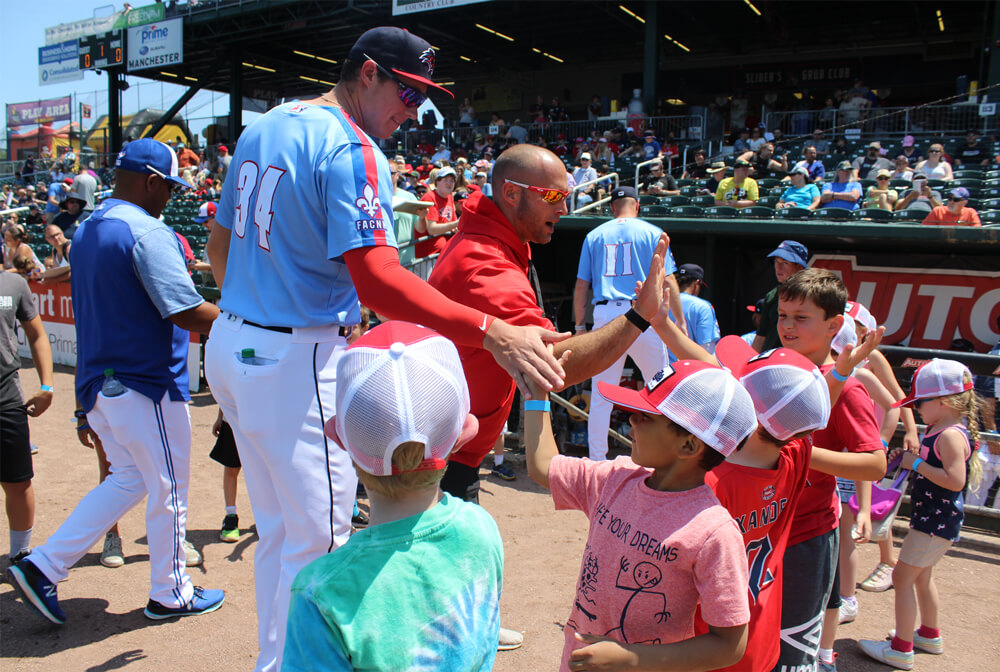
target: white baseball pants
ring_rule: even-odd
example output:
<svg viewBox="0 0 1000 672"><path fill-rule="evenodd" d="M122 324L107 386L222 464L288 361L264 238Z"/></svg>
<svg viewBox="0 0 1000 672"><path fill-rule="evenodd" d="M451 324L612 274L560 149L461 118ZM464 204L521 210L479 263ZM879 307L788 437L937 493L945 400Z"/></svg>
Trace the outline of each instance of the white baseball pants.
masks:
<svg viewBox="0 0 1000 672"><path fill-rule="evenodd" d="M185 605L193 596L193 586L185 570L184 540L190 463L191 427L187 402L170 400L168 396L157 402L131 389L122 395L110 398L99 393L95 405L87 416L88 423L100 438L111 466L109 476L82 499L67 519L43 546L36 548L29 558L50 581L57 582L67 577L69 569L127 512L147 495L146 524L150 563L151 599L169 607Z"/></svg>
<svg viewBox="0 0 1000 672"><path fill-rule="evenodd" d="M259 537L254 562L260 652L255 669L261 672L274 672L280 669L292 581L301 569L315 559L345 543L349 538L358 478L346 450L324 436L323 425L334 413L337 362L347 345L336 326L296 330L290 335L243 324L242 318L223 312L215 322L206 346L205 373L214 396L234 433ZM262 365L243 364L239 353L246 348L253 348Z"/></svg>
<svg viewBox="0 0 1000 672"><path fill-rule="evenodd" d="M651 327L640 335L623 356L608 368L591 379L591 395L588 428L589 458L593 460L605 460L608 452L608 432L612 408L612 404L603 398L598 391L598 381L618 385L623 371L626 355L632 358L639 367L644 380L648 380L667 364L667 350L662 340ZM603 305L596 305L593 310L594 330L598 329L624 314L631 308L631 302L626 300L609 302Z"/></svg>

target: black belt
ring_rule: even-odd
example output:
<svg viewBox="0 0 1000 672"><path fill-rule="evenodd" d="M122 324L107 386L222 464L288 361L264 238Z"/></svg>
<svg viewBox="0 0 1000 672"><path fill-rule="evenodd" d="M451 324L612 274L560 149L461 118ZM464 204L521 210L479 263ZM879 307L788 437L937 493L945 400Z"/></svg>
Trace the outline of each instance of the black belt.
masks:
<svg viewBox="0 0 1000 672"><path fill-rule="evenodd" d="M279 333L292 334L293 332L293 328L280 326L266 326L244 319L243 323L250 326ZM341 337L345 337L350 334L352 327L340 326L338 332Z"/></svg>
<svg viewBox="0 0 1000 672"><path fill-rule="evenodd" d="M621 301L631 301L635 299L616 299L614 300L602 300L598 301L593 305L605 305L612 301L616 302Z"/></svg>

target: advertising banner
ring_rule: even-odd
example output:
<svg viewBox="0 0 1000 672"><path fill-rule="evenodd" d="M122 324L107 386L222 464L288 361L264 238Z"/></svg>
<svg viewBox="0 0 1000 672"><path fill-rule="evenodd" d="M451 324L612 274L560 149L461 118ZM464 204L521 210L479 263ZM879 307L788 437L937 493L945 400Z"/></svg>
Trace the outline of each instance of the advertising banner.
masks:
<svg viewBox="0 0 1000 672"><path fill-rule="evenodd" d="M428 11L484 2L489 0L393 0L392 7L392 13L394 16Z"/></svg>
<svg viewBox="0 0 1000 672"><path fill-rule="evenodd" d="M6 105L7 121L8 128L30 124L40 124L71 119L71 96L66 97L20 103L11 103Z"/></svg>
<svg viewBox="0 0 1000 672"><path fill-rule="evenodd" d="M38 48L39 84L46 85L83 79L83 71L79 69L78 58L78 44L76 40L68 40L60 43Z"/></svg>
<svg viewBox="0 0 1000 672"><path fill-rule="evenodd" d="M41 318L50 343L54 363L74 367L77 363L77 343L70 282L41 284L32 280L29 285L36 310ZM200 339L197 334L191 334L188 353L189 387L192 392L199 390L199 377L201 358L201 348ZM30 358L31 354L25 335L18 322L16 329L19 357Z"/></svg>
<svg viewBox="0 0 1000 672"><path fill-rule="evenodd" d="M156 3L147 6L114 12L108 16L99 18L90 18L62 24L45 29L45 38L47 46L70 40L75 40L88 35L99 34L118 29L122 29L163 20L165 13L164 4Z"/></svg>
<svg viewBox="0 0 1000 672"><path fill-rule="evenodd" d="M849 296L868 307L880 325L886 325L884 342L905 344L914 347L948 349L953 339L964 338L971 342L978 352L988 352L1000 337L994 330L1000 309L1000 271L977 268L936 268L915 264L911 267L861 263L855 255L820 255L813 255L810 265L831 270L840 276L847 288Z"/></svg>
<svg viewBox="0 0 1000 672"><path fill-rule="evenodd" d="M129 28L127 43L127 70L131 72L149 68L170 66L183 62L183 18L170 20Z"/></svg>

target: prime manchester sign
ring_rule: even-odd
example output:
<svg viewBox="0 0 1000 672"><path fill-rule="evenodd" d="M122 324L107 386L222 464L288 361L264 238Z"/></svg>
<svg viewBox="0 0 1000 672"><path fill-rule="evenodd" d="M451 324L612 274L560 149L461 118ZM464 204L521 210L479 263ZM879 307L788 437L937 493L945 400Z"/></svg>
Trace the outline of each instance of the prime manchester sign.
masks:
<svg viewBox="0 0 1000 672"><path fill-rule="evenodd" d="M129 28L127 40L127 68L129 72L151 68L164 67L183 63L183 18L178 18Z"/></svg>

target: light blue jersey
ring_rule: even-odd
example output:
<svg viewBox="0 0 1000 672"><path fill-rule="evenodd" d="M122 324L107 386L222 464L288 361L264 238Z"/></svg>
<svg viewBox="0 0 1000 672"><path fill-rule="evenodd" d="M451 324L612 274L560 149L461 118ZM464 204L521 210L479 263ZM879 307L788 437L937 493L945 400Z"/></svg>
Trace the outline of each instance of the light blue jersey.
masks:
<svg viewBox="0 0 1000 672"><path fill-rule="evenodd" d="M396 245L393 224L391 175L386 157L368 135L342 109L288 102L271 110L250 125L240 138L215 219L232 233L220 308L266 326L307 327L359 323L360 317L358 297L342 255L349 250L372 245ZM287 131L295 123L303 128L298 132Z"/></svg>
<svg viewBox="0 0 1000 672"><path fill-rule="evenodd" d="M682 291L679 298L687 328L687 334L691 340L704 348L710 353L714 353L715 347L721 336L720 330L714 309L710 302ZM678 362L678 358L668 349L668 363Z"/></svg>
<svg viewBox="0 0 1000 672"><path fill-rule="evenodd" d="M657 244L663 231L643 220L635 218L621 218L607 221L591 231L586 237L582 248L577 277L592 284L593 292L593 302L634 299L635 281L644 281ZM667 257L664 261L664 270L667 275L674 274L676 267L672 253L668 248Z"/></svg>

